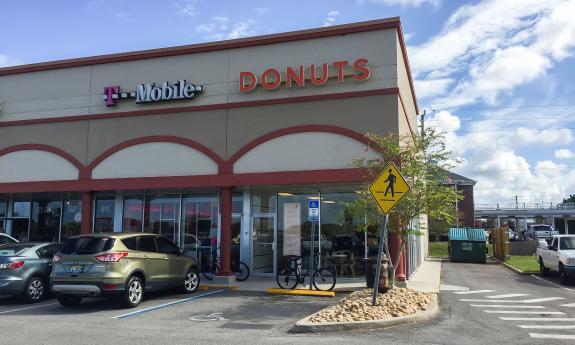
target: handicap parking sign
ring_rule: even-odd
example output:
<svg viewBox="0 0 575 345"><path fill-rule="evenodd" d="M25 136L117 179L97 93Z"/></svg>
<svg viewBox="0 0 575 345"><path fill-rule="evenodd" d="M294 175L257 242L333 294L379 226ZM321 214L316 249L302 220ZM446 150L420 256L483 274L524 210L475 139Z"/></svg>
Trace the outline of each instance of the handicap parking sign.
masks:
<svg viewBox="0 0 575 345"><path fill-rule="evenodd" d="M309 213L308 214L308 219L311 221L318 221L319 217L319 200L310 200L308 206Z"/></svg>

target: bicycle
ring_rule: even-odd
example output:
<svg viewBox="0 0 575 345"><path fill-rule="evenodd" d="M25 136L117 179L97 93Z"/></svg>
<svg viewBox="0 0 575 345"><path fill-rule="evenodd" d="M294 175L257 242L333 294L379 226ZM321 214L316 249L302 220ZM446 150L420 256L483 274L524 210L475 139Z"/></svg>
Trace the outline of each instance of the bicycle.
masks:
<svg viewBox="0 0 575 345"><path fill-rule="evenodd" d="M309 275L310 271L302 272L303 263L298 261L302 258L298 256L292 256L290 259L290 265L278 272L276 280L281 289L294 289L299 284L305 285L305 278ZM332 268L320 267L314 270L311 276L311 283L317 290L330 291L336 286L336 272Z"/></svg>
<svg viewBox="0 0 575 345"><path fill-rule="evenodd" d="M231 267L232 271L235 275L237 281L244 281L248 279L250 275L250 271L248 266L244 262L232 260ZM208 271L201 272L204 277L209 280L213 280L213 278L217 273L221 271L221 261L220 257L217 253L219 252L219 247L214 254L214 260L212 261Z"/></svg>

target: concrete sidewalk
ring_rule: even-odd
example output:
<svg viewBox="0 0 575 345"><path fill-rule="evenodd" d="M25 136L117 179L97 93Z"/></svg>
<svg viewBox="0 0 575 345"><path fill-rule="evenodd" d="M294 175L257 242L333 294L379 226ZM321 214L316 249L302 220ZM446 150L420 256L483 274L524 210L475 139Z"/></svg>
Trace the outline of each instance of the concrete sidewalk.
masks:
<svg viewBox="0 0 575 345"><path fill-rule="evenodd" d="M212 281L204 279L201 281L201 285L208 287L216 287L220 288L224 287L231 288L242 291L247 291L264 292L269 288L278 288L277 282L275 277L251 277L242 283L237 281L228 286L216 284ZM334 291L338 292L359 290L366 287L365 277L349 278L339 278L338 276ZM298 284L298 288L302 288L304 287ZM309 288L309 286L306 282L306 287Z"/></svg>
<svg viewBox="0 0 575 345"><path fill-rule="evenodd" d="M422 263L413 276L406 283L407 287L416 290L422 291L424 292L439 293L440 283L441 270L441 266L442 260L433 258L426 258Z"/></svg>

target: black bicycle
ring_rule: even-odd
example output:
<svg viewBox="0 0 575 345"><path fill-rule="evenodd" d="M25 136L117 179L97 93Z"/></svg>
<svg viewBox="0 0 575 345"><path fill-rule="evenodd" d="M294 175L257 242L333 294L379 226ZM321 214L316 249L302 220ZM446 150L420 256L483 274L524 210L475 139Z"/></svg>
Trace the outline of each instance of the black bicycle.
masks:
<svg viewBox="0 0 575 345"><path fill-rule="evenodd" d="M290 259L290 265L278 272L276 280L279 286L283 289L294 289L299 284L305 285L305 278L310 274L309 270L303 273L301 268L303 265L300 260L302 258L298 256L292 256ZM332 268L324 267L320 267L314 270L310 280L313 285L317 290L330 291L336 286L336 272Z"/></svg>
<svg viewBox="0 0 575 345"><path fill-rule="evenodd" d="M232 260L231 267L232 271L235 275L237 281L244 281L248 279L250 275L250 271L248 266L244 262L240 261ZM218 274L221 270L221 260L218 254L219 250L215 250L214 259L203 273L204 277L209 280L213 280L213 277Z"/></svg>

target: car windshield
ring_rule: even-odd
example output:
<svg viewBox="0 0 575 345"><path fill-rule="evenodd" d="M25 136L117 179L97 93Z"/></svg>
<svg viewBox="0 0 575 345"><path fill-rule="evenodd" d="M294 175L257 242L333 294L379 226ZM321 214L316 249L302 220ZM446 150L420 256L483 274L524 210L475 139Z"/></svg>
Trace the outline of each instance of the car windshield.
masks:
<svg viewBox="0 0 575 345"><path fill-rule="evenodd" d="M0 256L9 256L18 255L29 248L33 247L35 245L33 244L10 244L6 245L0 246Z"/></svg>
<svg viewBox="0 0 575 345"><path fill-rule="evenodd" d="M562 237L560 240L560 249L563 250L575 250L575 237Z"/></svg>
<svg viewBox="0 0 575 345"><path fill-rule="evenodd" d="M551 227L547 225L541 225L537 226L534 226L533 230L536 231L550 231L551 229Z"/></svg>
<svg viewBox="0 0 575 345"><path fill-rule="evenodd" d="M72 238L66 241L60 252L67 255L76 254L93 254L107 251L112 248L114 243L114 239L109 237L93 237L85 236L87 237Z"/></svg>

